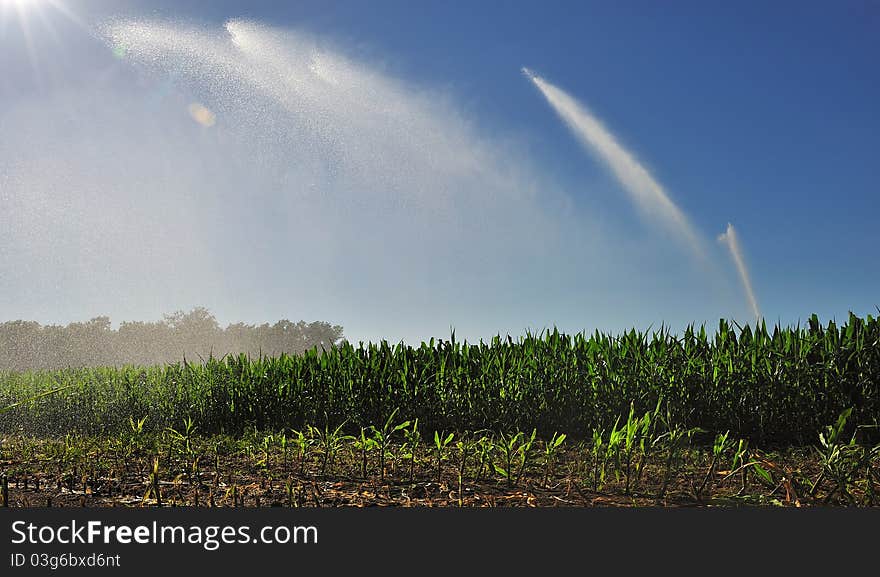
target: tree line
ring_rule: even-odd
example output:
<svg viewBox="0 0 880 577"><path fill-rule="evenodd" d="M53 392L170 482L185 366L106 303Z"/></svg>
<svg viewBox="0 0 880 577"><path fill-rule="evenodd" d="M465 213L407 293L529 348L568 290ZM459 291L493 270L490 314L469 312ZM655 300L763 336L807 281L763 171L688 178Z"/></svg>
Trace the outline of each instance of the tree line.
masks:
<svg viewBox="0 0 880 577"><path fill-rule="evenodd" d="M325 322L293 322L285 319L272 324L251 325L239 322L223 328L206 308L197 307L189 312L179 311L164 315L161 321L151 322L125 321L114 330L108 316L96 317L86 322L75 322L65 325L42 325L36 322L19 320L0 323L0 370L21 371L32 369L56 369L70 367L168 364L185 360L198 362L211 356L219 358L224 355L245 353L251 356L275 356L282 353L298 354L315 347L329 348L338 344L343 337L343 327Z"/></svg>

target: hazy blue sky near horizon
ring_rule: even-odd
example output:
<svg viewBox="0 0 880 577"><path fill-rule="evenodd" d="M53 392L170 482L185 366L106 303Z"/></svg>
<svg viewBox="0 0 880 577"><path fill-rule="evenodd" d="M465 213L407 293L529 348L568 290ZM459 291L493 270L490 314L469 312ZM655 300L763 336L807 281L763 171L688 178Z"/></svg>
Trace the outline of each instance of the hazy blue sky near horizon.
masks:
<svg viewBox="0 0 880 577"><path fill-rule="evenodd" d="M878 199L880 135L880 2L351 2L0 0L0 319L63 323L108 314L113 321L157 319L171 311L205 305L222 321L324 320L341 325L353 340L419 340L456 333L471 339L555 326L567 331L713 323L721 318L752 320L730 256L715 239L730 221L736 227L762 312L769 323L876 313L880 302ZM647 167L705 240L710 263L700 263L635 210L620 184L600 161L585 151L520 70L525 65L584 104ZM344 84L326 85L327 101L319 103L322 83L309 78L307 100L289 102L277 71L298 71L300 63L331 62ZM193 122L186 109L191 102L202 102L217 115L211 128ZM189 58L173 53L184 35L206 52ZM224 23L241 21L243 44L230 43ZM128 40L123 58L108 38ZM344 90L347 78L360 93Z"/></svg>

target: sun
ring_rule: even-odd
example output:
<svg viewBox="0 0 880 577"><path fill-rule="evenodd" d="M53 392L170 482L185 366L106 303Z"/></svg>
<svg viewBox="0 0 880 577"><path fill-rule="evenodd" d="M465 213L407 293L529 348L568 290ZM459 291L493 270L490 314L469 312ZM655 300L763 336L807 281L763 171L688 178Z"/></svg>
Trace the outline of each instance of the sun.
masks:
<svg viewBox="0 0 880 577"><path fill-rule="evenodd" d="M57 40L53 19L59 14L86 30L87 27L74 12L65 4L65 0L0 0L0 41L4 38L10 26L18 28L25 43L29 54L33 63L35 57L36 43L40 36L48 36L54 40Z"/></svg>
<svg viewBox="0 0 880 577"><path fill-rule="evenodd" d="M27 26L28 20L32 20L35 16L41 19L46 19L48 9L59 12L78 23L80 23L80 21L63 0L0 0L0 17L4 21L9 19L9 15L13 13L17 15L19 22L23 27Z"/></svg>
<svg viewBox="0 0 880 577"><path fill-rule="evenodd" d="M0 6L7 7L11 7L12 9L21 13L31 8L41 4L52 4L51 0L0 0Z"/></svg>

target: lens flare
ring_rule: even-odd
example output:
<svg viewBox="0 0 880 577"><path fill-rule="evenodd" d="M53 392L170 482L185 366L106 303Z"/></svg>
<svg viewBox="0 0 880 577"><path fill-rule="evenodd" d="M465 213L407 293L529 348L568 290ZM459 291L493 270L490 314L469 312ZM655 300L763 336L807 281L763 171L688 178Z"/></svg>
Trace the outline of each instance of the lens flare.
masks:
<svg viewBox="0 0 880 577"><path fill-rule="evenodd" d="M194 102L189 105L189 113L193 120L205 127L210 127L214 126L216 119L214 113L202 104Z"/></svg>

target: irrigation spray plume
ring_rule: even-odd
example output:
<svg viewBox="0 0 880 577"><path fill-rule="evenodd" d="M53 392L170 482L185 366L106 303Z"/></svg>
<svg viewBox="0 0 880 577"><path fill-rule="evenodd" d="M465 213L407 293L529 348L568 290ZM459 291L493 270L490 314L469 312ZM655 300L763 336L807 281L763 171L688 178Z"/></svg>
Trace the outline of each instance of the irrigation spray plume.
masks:
<svg viewBox="0 0 880 577"><path fill-rule="evenodd" d="M530 288L549 273L560 279L546 298L581 299L560 286L576 286L584 274L572 262L588 263L592 272L628 290L633 284L623 262L636 266L633 250L586 214L571 210L568 192L536 165L515 138L487 133L461 110L452 94L389 75L383 68L307 31L282 29L244 20L231 20L221 27L167 20L115 19L96 24L94 32L115 61L112 75L85 68L89 81L63 87L65 91L17 101L4 117L4 130L27 139L0 139L0 257L7 266L0 278L0 310L44 318L83 309L120 318L153 318L162 312L203 304L227 319L285 318L295 303L307 303L314 318L354 319L346 329L348 338L419 339L429 333L444 334L451 323L476 331L481 323L510 330L547 322L538 310L526 311L515 299L474 316L470 297L478 286L486 299L522 280ZM687 236L694 236L680 213L642 171L630 177L648 210L658 211ZM50 306L58 286L65 286L69 304ZM640 169L615 143L610 151ZM613 160L624 177L633 166ZM603 299L605 289L596 285L591 296Z"/></svg>
<svg viewBox="0 0 880 577"><path fill-rule="evenodd" d="M609 168L628 193L639 210L648 217L659 221L684 241L701 260L705 259L703 244L684 214L667 195L663 188L634 156L620 144L614 136L599 120L574 98L558 87L548 82L528 68L522 67L523 74L533 82L554 110L565 123L587 151L599 157Z"/></svg>
<svg viewBox="0 0 880 577"><path fill-rule="evenodd" d="M149 318L161 312L203 304L228 319L281 318L294 303L309 303L316 318L356 318L346 336L419 338L470 317L469 304L451 303L441 314L421 305L463 290L467 279L504 288L525 261L549 268L547 253L563 262L585 257L567 237L593 237L593 232L566 226L575 219L564 208L568 194L534 165L517 140L487 132L461 111L453 94L393 76L369 58L360 58L329 38L245 20L229 20L223 27L170 20L113 19L95 24L94 34L105 46L116 71L53 96L20 103L4 119L4 130L28 139L0 139L0 256L16 276L0 275L0 293L13 292L36 303L39 299L14 288L31 282L24 273L35 265L48 276L38 284L46 288L85 278L76 306L119 317ZM365 299L390 307L409 306L413 313L391 322L378 306L366 315L359 303ZM162 280L162 271L174 269L180 276L172 287ZM106 294L119 295L115 309L105 309ZM589 258L598 263L606 255L595 247ZM357 288L343 279L359 277ZM242 298L258 291L266 298ZM0 313L15 306L3 302Z"/></svg>
<svg viewBox="0 0 880 577"><path fill-rule="evenodd" d="M751 282L749 273L746 266L736 232L732 224L728 223L726 231L718 236L718 241L726 244L737 268L749 305L755 317L756 321L760 321L761 315Z"/></svg>

